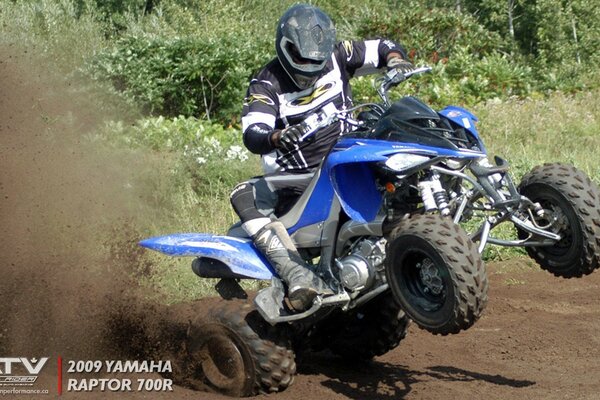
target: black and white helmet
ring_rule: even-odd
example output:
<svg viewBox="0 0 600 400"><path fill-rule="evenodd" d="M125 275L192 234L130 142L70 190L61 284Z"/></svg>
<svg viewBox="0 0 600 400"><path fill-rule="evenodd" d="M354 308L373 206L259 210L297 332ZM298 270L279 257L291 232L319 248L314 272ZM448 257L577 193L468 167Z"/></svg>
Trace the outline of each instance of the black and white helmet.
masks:
<svg viewBox="0 0 600 400"><path fill-rule="evenodd" d="M281 64L290 77L300 89L306 89L314 84L330 58L333 51L336 39L336 33L334 25L330 17L317 7L303 4L293 6L286 11L278 23L276 37L276 49L278 58Z"/></svg>

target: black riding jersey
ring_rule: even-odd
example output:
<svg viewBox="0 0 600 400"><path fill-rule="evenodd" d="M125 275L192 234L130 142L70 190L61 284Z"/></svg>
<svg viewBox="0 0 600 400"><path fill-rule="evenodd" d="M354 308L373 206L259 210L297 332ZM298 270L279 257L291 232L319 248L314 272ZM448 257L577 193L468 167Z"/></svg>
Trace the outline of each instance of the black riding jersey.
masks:
<svg viewBox="0 0 600 400"><path fill-rule="evenodd" d="M385 66L388 55L392 52L400 52L405 58L405 51L397 44L389 40L379 40L345 41L337 44L320 77L311 88L299 90L276 58L265 66L250 83L244 103L242 114L242 123L244 143L248 149L254 153L262 155L265 173L283 172L304 173L317 167L338 138L347 128L343 123L337 122L320 130L307 141L302 143L289 153L282 149L276 149L270 138L274 130L301 123L308 116L318 111L326 104L331 103L340 111L350 107L352 102L351 89L349 83L350 78L377 72Z"/></svg>

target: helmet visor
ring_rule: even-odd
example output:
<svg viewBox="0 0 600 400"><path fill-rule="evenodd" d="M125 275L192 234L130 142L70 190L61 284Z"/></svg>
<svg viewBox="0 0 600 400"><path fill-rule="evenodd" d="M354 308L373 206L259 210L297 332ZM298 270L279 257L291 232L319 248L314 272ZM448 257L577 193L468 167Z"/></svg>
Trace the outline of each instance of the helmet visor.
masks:
<svg viewBox="0 0 600 400"><path fill-rule="evenodd" d="M315 51L307 52L302 53L290 40L285 37L282 37L280 45L283 53L286 59L293 68L299 72L308 74L309 75L315 74L319 72L323 69L331 54L331 51L327 54ZM316 57L311 57L312 55Z"/></svg>

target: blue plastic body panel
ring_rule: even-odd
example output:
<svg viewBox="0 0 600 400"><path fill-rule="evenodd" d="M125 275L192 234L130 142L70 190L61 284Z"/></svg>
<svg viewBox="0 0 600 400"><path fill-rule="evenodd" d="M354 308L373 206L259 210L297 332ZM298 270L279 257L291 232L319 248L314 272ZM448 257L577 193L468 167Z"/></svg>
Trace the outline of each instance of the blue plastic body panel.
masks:
<svg viewBox="0 0 600 400"><path fill-rule="evenodd" d="M327 220L333 201L334 192L328 174L323 172L319 177L319 179L307 204L301 216L296 224L287 230L291 234L304 227Z"/></svg>
<svg viewBox="0 0 600 400"><path fill-rule="evenodd" d="M146 239L140 242L141 246L172 256L191 256L213 258L226 264L234 274L256 279L269 279L275 275L269 264L254 246L250 239L234 238L235 237L195 233L180 233Z"/></svg>
<svg viewBox="0 0 600 400"><path fill-rule="evenodd" d="M412 144L407 144L371 139L346 138L338 142L323 165L323 170L313 194L297 224L289 229L290 233L309 225L325 221L329 215L334 193L338 196L343 209L350 218L359 222L371 222L376 216L381 205L382 197L377 190L373 174L369 165L378 162L384 162L391 155L404 152L432 156L444 156L456 158L481 158L484 154L480 152L467 150L455 150Z"/></svg>
<svg viewBox="0 0 600 400"><path fill-rule="evenodd" d="M364 223L374 220L382 203L382 195L377 189L374 176L372 171L366 163L349 163L339 165L332 171L333 183L341 205L348 216L355 221Z"/></svg>
<svg viewBox="0 0 600 400"><path fill-rule="evenodd" d="M377 189L370 164L385 161L387 156L396 152L390 145L390 142L369 140L363 141L358 141L354 139L342 139L334 148L326 163L327 174L330 178L335 191L340 201L342 208L351 219L360 222L369 222L375 219L383 198Z"/></svg>

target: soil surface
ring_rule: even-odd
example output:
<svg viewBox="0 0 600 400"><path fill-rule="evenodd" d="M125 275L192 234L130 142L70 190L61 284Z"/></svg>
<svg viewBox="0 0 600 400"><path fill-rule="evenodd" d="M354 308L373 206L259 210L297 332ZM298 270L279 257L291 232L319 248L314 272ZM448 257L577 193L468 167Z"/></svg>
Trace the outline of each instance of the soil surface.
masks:
<svg viewBox="0 0 600 400"><path fill-rule="evenodd" d="M89 135L102 117L74 95L73 89L29 67L30 58L11 48L0 49L0 142L0 357L50 357L35 387L51 391L45 398L57 398L57 358L64 357L63 398L224 399L219 395L177 386L170 393L67 393L67 379L75 377L66 373L69 360L172 360L174 348L182 341L189 320L212 306L216 299L168 307L151 303L135 289L135 281L131 279L136 252L116 253L104 241L106 236L138 238L126 231L139 212L135 202L144 202L143 190L137 191L135 178L128 174L136 162L120 154L90 145ZM325 352L304 357L293 385L282 393L257 396L267 399L600 399L600 271L581 279L563 280L539 270L528 258L488 264L490 280L489 304L483 316L470 330L449 337L434 336L411 325L407 338L393 351L366 364L349 364ZM157 374L86 374L79 378L164 378ZM125 230L124 236L99 229ZM131 249L131 241L123 240L121 248Z"/></svg>
<svg viewBox="0 0 600 400"><path fill-rule="evenodd" d="M406 337L396 349L367 363L350 364L326 352L307 355L299 366L294 384L282 393L256 396L261 399L357 399L503 399L600 399L600 272L575 280L561 280L531 266L529 260L519 259L487 265L490 276L490 299L483 317L469 330L453 336L434 336L412 324ZM176 385L172 393L115 393L64 393L63 398L87 398L227 399L220 395L196 391ZM206 299L185 307L180 306L160 311L171 316L172 327L213 306L216 299ZM48 386L54 390L56 377L55 373L45 377ZM162 378L157 374L138 374L130 378ZM163 335L162 340L180 341L182 336ZM157 358L174 360L167 351ZM165 316L154 315L159 320Z"/></svg>

